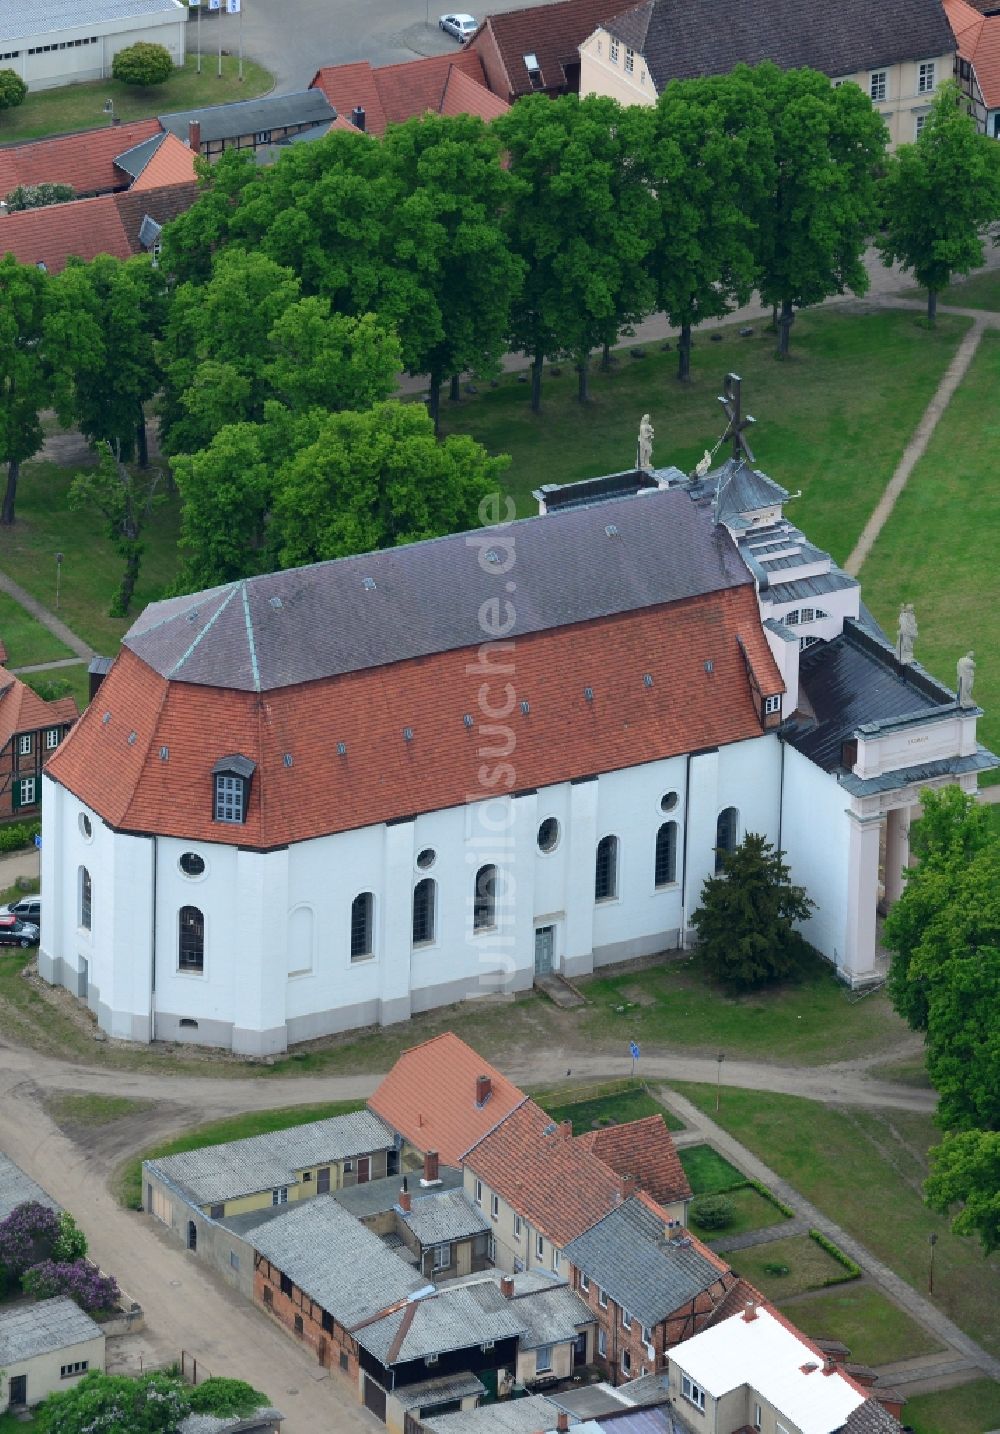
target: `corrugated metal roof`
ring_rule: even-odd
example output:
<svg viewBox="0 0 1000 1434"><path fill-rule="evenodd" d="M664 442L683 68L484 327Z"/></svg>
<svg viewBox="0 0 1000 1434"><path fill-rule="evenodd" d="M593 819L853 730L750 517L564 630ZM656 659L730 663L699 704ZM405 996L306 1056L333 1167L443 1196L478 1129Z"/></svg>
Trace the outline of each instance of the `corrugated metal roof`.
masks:
<svg viewBox="0 0 1000 1434"><path fill-rule="evenodd" d="M512 1305L518 1317L525 1325L525 1331L521 1338L521 1346L528 1349L569 1342L576 1338L581 1329L596 1323L595 1317L580 1297L566 1283L525 1294L515 1294Z"/></svg>
<svg viewBox="0 0 1000 1434"><path fill-rule="evenodd" d="M403 1178L398 1174L358 1185L346 1186L335 1192L333 1197L350 1213L359 1219L391 1210L398 1202ZM439 1169L440 1186L434 1188L439 1193L462 1188L463 1178L461 1171L442 1165ZM409 1191L415 1196L425 1193L421 1188L419 1172L413 1172L406 1176Z"/></svg>
<svg viewBox="0 0 1000 1434"><path fill-rule="evenodd" d="M5 1218L19 1205L32 1200L58 1212L61 1208L46 1192L6 1155L0 1152L0 1220Z"/></svg>
<svg viewBox="0 0 1000 1434"><path fill-rule="evenodd" d="M412 1206L409 1212L401 1211L401 1216L423 1247L447 1243L479 1234L490 1229L490 1223L476 1207L469 1201L460 1189L412 1196Z"/></svg>
<svg viewBox="0 0 1000 1434"><path fill-rule="evenodd" d="M486 1394L486 1388L473 1373L459 1373L404 1386L394 1391L394 1398L404 1409L418 1409L474 1395Z"/></svg>
<svg viewBox="0 0 1000 1434"><path fill-rule="evenodd" d="M69 1297L59 1296L36 1303L17 1306L0 1314L0 1368L47 1353L54 1353L104 1336L94 1320Z"/></svg>
<svg viewBox="0 0 1000 1434"><path fill-rule="evenodd" d="M320 1121L149 1161L149 1166L182 1188L196 1204L211 1204L295 1183L295 1172L384 1149L394 1148L394 1133L378 1116L364 1110Z"/></svg>
<svg viewBox="0 0 1000 1434"><path fill-rule="evenodd" d="M633 1196L567 1245L564 1252L569 1261L602 1288L644 1326L652 1327L720 1279L720 1266L686 1238L664 1240L664 1223L639 1199Z"/></svg>
<svg viewBox="0 0 1000 1434"><path fill-rule="evenodd" d="M775 604L798 600L808 597L817 597L828 593L858 587L858 581L835 567L830 572L771 585L766 592L766 598Z"/></svg>
<svg viewBox="0 0 1000 1434"><path fill-rule="evenodd" d="M44 0L0 0L0 41L11 41L38 37L69 29L80 29L106 23L146 18L175 11L186 19L186 8L176 0Z"/></svg>
<svg viewBox="0 0 1000 1434"><path fill-rule="evenodd" d="M662 490L612 508L599 505L522 520L502 529L484 529L267 575L150 605L125 636L125 644L160 675L186 682L245 690L267 690L480 644L482 604L496 602L512 543L517 563L517 610L508 639L737 587L753 581L728 534L681 490Z"/></svg>
<svg viewBox="0 0 1000 1434"><path fill-rule="evenodd" d="M495 1282L485 1281L475 1284L443 1287L410 1307L391 1314L355 1332L358 1343L383 1365L402 1364L429 1356L520 1336L526 1328L519 1301L506 1300ZM402 1343L395 1347L402 1332ZM402 1330L405 1316L408 1327Z"/></svg>
<svg viewBox="0 0 1000 1434"><path fill-rule="evenodd" d="M421 1422L436 1434L537 1434L556 1429L559 1411L556 1404L544 1396L535 1396L496 1403L476 1409L437 1416Z"/></svg>
<svg viewBox="0 0 1000 1434"><path fill-rule="evenodd" d="M163 128L186 142L188 138L190 122L197 121L200 125L200 138L202 143L278 129L301 124L318 124L324 121L332 122L336 117L336 112L320 89L300 92L220 105L210 105L157 116Z"/></svg>

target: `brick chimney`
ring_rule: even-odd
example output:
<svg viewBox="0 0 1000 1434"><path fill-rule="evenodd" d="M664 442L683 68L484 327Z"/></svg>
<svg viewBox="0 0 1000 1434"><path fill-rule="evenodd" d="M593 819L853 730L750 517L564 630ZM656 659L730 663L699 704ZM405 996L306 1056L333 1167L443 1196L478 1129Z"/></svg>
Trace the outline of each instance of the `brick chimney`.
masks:
<svg viewBox="0 0 1000 1434"><path fill-rule="evenodd" d="M569 1427L569 1415L567 1411L563 1410L559 1410L557 1414L557 1431L561 1434L567 1434Z"/></svg>
<svg viewBox="0 0 1000 1434"><path fill-rule="evenodd" d="M747 1301L743 1314L743 1320L748 1323L757 1319L757 1304L753 1301Z"/></svg>
<svg viewBox="0 0 1000 1434"><path fill-rule="evenodd" d="M196 120L190 120L188 128L188 146L195 155L200 155L201 149L201 144L200 121Z"/></svg>
<svg viewBox="0 0 1000 1434"><path fill-rule="evenodd" d="M823 1374L826 1376L832 1375L833 1373L837 1372L838 1366L834 1360L828 1357L824 1365Z"/></svg>
<svg viewBox="0 0 1000 1434"><path fill-rule="evenodd" d="M500 1292L505 1299L512 1299L514 1295L514 1281L512 1276L506 1274L501 1276L500 1283Z"/></svg>
<svg viewBox="0 0 1000 1434"><path fill-rule="evenodd" d="M639 1181L637 1176L629 1174L622 1177L622 1201L626 1200L635 1194L639 1188Z"/></svg>
<svg viewBox="0 0 1000 1434"><path fill-rule="evenodd" d="M476 1091L475 1100L478 1107L484 1106L492 1094L492 1082L490 1077L485 1074L481 1074L476 1079Z"/></svg>
<svg viewBox="0 0 1000 1434"><path fill-rule="evenodd" d="M410 1213L412 1202L412 1198L410 1193L404 1184L399 1193L398 1203L401 1210L405 1213Z"/></svg>
<svg viewBox="0 0 1000 1434"><path fill-rule="evenodd" d="M441 1181L439 1174L439 1157L437 1151L428 1151L424 1153L423 1172L420 1182L421 1186L426 1187L440 1185Z"/></svg>
<svg viewBox="0 0 1000 1434"><path fill-rule="evenodd" d="M560 1123L560 1133L567 1139L572 1138L573 1130L573 1124L572 1119L566 1119Z"/></svg>

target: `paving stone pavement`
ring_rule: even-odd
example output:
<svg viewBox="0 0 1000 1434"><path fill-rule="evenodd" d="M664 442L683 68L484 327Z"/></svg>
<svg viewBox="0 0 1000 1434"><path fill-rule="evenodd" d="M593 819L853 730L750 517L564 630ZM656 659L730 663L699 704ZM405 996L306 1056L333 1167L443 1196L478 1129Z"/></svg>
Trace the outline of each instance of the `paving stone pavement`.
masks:
<svg viewBox="0 0 1000 1434"><path fill-rule="evenodd" d="M0 590L4 591L32 616L58 638L75 653L79 659L90 659L94 654L94 650L79 637L59 618L30 594L16 583L4 572L0 571Z"/></svg>
<svg viewBox="0 0 1000 1434"><path fill-rule="evenodd" d="M783 1220L779 1223L717 1240L707 1242L712 1250L719 1254L725 1254L766 1244L809 1233L810 1225L808 1220L802 1217Z"/></svg>
<svg viewBox="0 0 1000 1434"><path fill-rule="evenodd" d="M677 1092L664 1092L667 1102L692 1130L701 1130L704 1139L751 1177L760 1180L807 1224L807 1228L815 1228L832 1241L863 1269L873 1284L958 1355L994 1380L1000 1380L1000 1360L991 1355L961 1330L947 1316L873 1255L865 1246L800 1195L798 1191L732 1136Z"/></svg>

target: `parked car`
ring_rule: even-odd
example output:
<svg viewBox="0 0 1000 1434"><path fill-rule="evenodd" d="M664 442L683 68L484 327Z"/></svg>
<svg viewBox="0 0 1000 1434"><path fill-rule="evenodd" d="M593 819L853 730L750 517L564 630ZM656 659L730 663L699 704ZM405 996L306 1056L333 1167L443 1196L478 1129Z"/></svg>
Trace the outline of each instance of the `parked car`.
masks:
<svg viewBox="0 0 1000 1434"><path fill-rule="evenodd" d="M0 916L11 915L35 925L40 925L41 915L41 898L37 895L30 895L0 908Z"/></svg>
<svg viewBox="0 0 1000 1434"><path fill-rule="evenodd" d="M21 920L13 916L5 915L0 917L0 946L18 946L25 948L38 943L40 934L38 926Z"/></svg>
<svg viewBox="0 0 1000 1434"><path fill-rule="evenodd" d="M442 15L439 20L439 27L462 43L469 39L478 27L478 23L472 15L462 13Z"/></svg>

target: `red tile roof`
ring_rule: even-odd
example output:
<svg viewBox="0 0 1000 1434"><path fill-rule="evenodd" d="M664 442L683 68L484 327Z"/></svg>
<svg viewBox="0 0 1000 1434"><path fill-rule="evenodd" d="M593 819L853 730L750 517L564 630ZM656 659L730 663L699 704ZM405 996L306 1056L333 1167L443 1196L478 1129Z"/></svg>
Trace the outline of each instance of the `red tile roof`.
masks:
<svg viewBox="0 0 1000 1434"><path fill-rule="evenodd" d="M132 193L195 181L195 156L191 148L169 132L131 186Z"/></svg>
<svg viewBox="0 0 1000 1434"><path fill-rule="evenodd" d="M0 749L6 746L14 735L75 722L80 714L75 700L72 696L49 701L44 700L16 676L0 666Z"/></svg>
<svg viewBox="0 0 1000 1434"><path fill-rule="evenodd" d="M502 1074L453 1033L447 1032L402 1053L368 1102L369 1108L404 1136L419 1151L435 1150L443 1164L459 1166L466 1151L527 1098ZM491 1095L482 1106L476 1104L477 1077L485 1075L491 1080Z"/></svg>
<svg viewBox="0 0 1000 1434"><path fill-rule="evenodd" d="M509 102L538 88L553 93L561 93L572 87L566 68L579 66L579 46L603 23L622 11L622 0L555 0L557 2L488 16L469 44L467 50L482 51L485 69L490 76L492 89ZM501 91L488 57L494 49L507 80L506 92ZM536 56L540 69L540 85L533 85L524 60L528 54Z"/></svg>
<svg viewBox="0 0 1000 1434"><path fill-rule="evenodd" d="M128 649L122 651L102 685L101 693L54 760L50 772L116 828L212 841L238 839L241 846L266 849L416 813L467 804L469 793L481 790L479 744L461 714L478 712L481 680L476 650L467 647L271 690L266 695L166 680ZM754 587L747 584L517 638L517 689L531 701L517 734L518 787L540 787L759 736L762 731L738 637L768 691L781 691L781 681L762 631ZM211 778L214 762L236 751L256 763L245 824L236 833L212 821ZM579 674L586 673L599 700L586 701ZM109 202L97 199L60 207L64 210ZM332 723L346 752L329 740ZM705 653L714 656L711 675L705 671ZM158 758L162 746L170 748L169 762Z"/></svg>
<svg viewBox="0 0 1000 1434"><path fill-rule="evenodd" d="M158 119L143 120L0 148L0 196L4 196L19 184L36 185L43 182L71 184L79 195L91 195L125 188L130 182L130 176L113 164L116 156L163 131Z"/></svg>
<svg viewBox="0 0 1000 1434"><path fill-rule="evenodd" d="M11 253L22 263L31 264L43 263L51 273L61 272L70 256L89 261L101 253L124 259L132 252L115 203L113 194L0 216L0 255Z"/></svg>
<svg viewBox="0 0 1000 1434"><path fill-rule="evenodd" d="M562 1248L622 1203L625 1182L581 1143L573 1139L569 1128L555 1123L539 1106L529 1099L467 1153L464 1163L478 1178L556 1246Z"/></svg>
<svg viewBox="0 0 1000 1434"><path fill-rule="evenodd" d="M582 1133L576 1137L577 1143L589 1150L620 1176L634 1176L640 1188L659 1204L664 1205L691 1198L691 1188L678 1157L671 1135L661 1115L654 1115L621 1125Z"/></svg>
<svg viewBox="0 0 1000 1434"><path fill-rule="evenodd" d="M364 107L366 131L380 136L388 123L397 123L428 113L474 113L491 120L508 107L504 104L500 110L487 89L481 61L474 52L464 48L458 52L374 68L367 62L321 68L314 77L310 87L320 89L343 117L348 118L356 106Z"/></svg>
<svg viewBox="0 0 1000 1434"><path fill-rule="evenodd" d="M944 0L944 9L954 34L959 56L972 64L984 102L989 109L1000 107L1000 15L983 15L965 0Z"/></svg>

